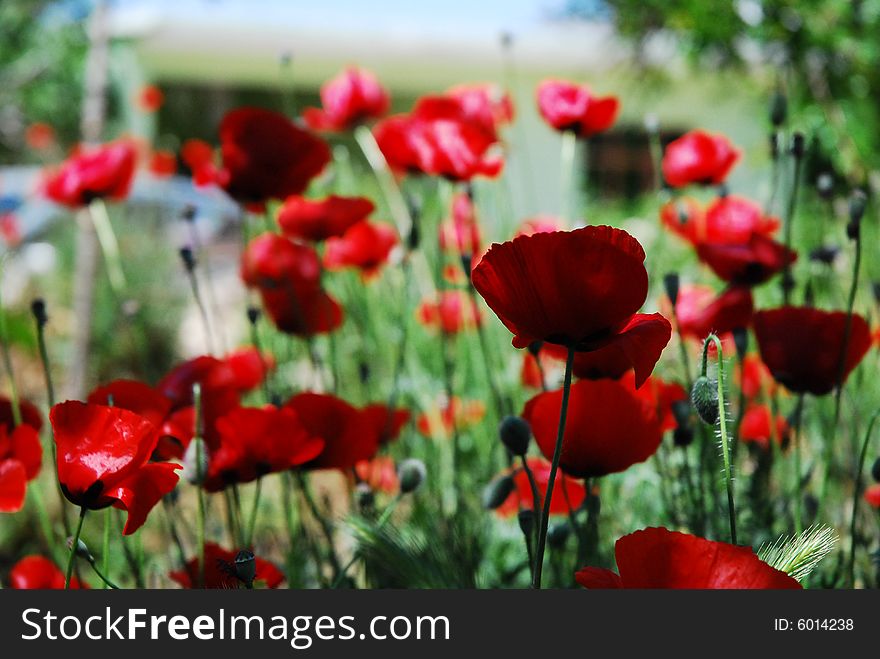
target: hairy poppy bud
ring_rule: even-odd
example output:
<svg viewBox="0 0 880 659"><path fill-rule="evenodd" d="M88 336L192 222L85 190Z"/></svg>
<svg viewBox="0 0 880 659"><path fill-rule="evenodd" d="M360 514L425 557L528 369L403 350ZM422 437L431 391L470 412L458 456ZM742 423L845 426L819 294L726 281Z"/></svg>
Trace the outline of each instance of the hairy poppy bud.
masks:
<svg viewBox="0 0 880 659"><path fill-rule="evenodd" d="M691 400L700 418L708 425L714 425L718 420L718 401L717 384L705 376L700 376L694 383L691 393Z"/></svg>
<svg viewBox="0 0 880 659"><path fill-rule="evenodd" d="M690 421L691 407L689 402L685 400L678 400L671 403L671 411L678 427L685 427L690 425Z"/></svg>
<svg viewBox="0 0 880 659"><path fill-rule="evenodd" d="M189 272L193 272L196 264L195 257L191 248L189 247L184 247L179 250L180 256L185 268Z"/></svg>
<svg viewBox="0 0 880 659"><path fill-rule="evenodd" d="M735 327L732 332L738 357L741 361L746 356L748 348L748 330L744 327Z"/></svg>
<svg viewBox="0 0 880 659"><path fill-rule="evenodd" d="M568 522L560 522L549 527L547 539L548 544L555 549L560 549L564 547L571 533L571 528Z"/></svg>
<svg viewBox="0 0 880 659"><path fill-rule="evenodd" d="M86 544L82 539L78 539L75 552L77 556L91 563L95 560L93 556L90 552ZM66 545L67 543L68 551L73 545L73 537L68 537Z"/></svg>
<svg viewBox="0 0 880 659"><path fill-rule="evenodd" d="M184 454L182 476L190 483L197 486L203 484L208 468L208 462L207 448L204 441L200 438L196 437L191 440Z"/></svg>
<svg viewBox="0 0 880 659"><path fill-rule="evenodd" d="M236 556L234 562L235 573L237 578L249 587L252 585L256 575L256 567L255 556L251 551L245 550L240 550Z"/></svg>
<svg viewBox="0 0 880 659"><path fill-rule="evenodd" d="M778 128L786 121L787 115L787 97L780 91L776 91L771 98L770 109L770 120L773 126Z"/></svg>
<svg viewBox="0 0 880 659"><path fill-rule="evenodd" d="M527 452L532 433L529 423L519 416L507 416L502 421L499 427L499 435L502 442L511 453L516 456L524 456Z"/></svg>
<svg viewBox="0 0 880 659"><path fill-rule="evenodd" d="M791 152L795 159L801 159L805 153L805 138L802 132L794 132L792 140Z"/></svg>
<svg viewBox="0 0 880 659"><path fill-rule="evenodd" d="M503 504L508 497L515 489L515 484L511 475L502 475L492 480L484 489L482 495L482 504L485 509L492 510L496 509Z"/></svg>
<svg viewBox="0 0 880 659"><path fill-rule="evenodd" d="M834 190L834 180L832 175L828 172L824 172L819 174L816 180L816 188L817 192L821 198L827 200L832 197Z"/></svg>
<svg viewBox="0 0 880 659"><path fill-rule="evenodd" d="M682 426L674 429L673 434L673 442L675 446L682 447L688 447L693 441L694 436L692 428L688 426Z"/></svg>
<svg viewBox="0 0 880 659"><path fill-rule="evenodd" d="M41 298L35 298L31 304L31 311L37 324L40 328L44 327L48 321L48 314L47 316L45 301Z"/></svg>
<svg viewBox="0 0 880 659"><path fill-rule="evenodd" d="M676 306L680 285L680 279L678 273L668 273L663 277L664 286L667 296L674 308Z"/></svg>
<svg viewBox="0 0 880 659"><path fill-rule="evenodd" d="M250 324L253 325L257 322L261 314L260 308L253 306L248 306L247 311L247 317Z"/></svg>
<svg viewBox="0 0 880 659"><path fill-rule="evenodd" d="M880 482L880 458L876 459L872 466L871 473L872 476L875 481Z"/></svg>
<svg viewBox="0 0 880 659"><path fill-rule="evenodd" d="M527 538L531 538L534 527L535 519L536 516L533 510L529 509L523 509L518 514L518 521L521 531Z"/></svg>
<svg viewBox="0 0 880 659"><path fill-rule="evenodd" d="M425 465L421 460L413 458L409 458L402 461L398 466L398 475L401 493L411 493L418 489L426 477L426 469Z"/></svg>

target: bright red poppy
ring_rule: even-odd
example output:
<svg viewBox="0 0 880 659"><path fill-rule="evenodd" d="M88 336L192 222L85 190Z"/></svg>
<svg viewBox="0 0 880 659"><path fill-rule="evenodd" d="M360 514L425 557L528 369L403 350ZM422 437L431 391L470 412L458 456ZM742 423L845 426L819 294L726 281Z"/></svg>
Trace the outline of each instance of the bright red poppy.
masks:
<svg viewBox="0 0 880 659"><path fill-rule="evenodd" d="M339 132L349 130L370 119L376 119L388 112L390 101L388 92L371 72L357 67L351 66L321 86L320 93L322 108L306 108L303 114L304 121L314 130Z"/></svg>
<svg viewBox="0 0 880 659"><path fill-rule="evenodd" d="M262 384L268 375L275 367L275 361L271 354L262 354L251 346L245 346L229 352L223 359L224 366L232 372L232 380L236 389L243 393L254 390Z"/></svg>
<svg viewBox="0 0 880 659"><path fill-rule="evenodd" d="M174 175L177 170L177 158L173 151L165 150L154 150L150 156L148 164L148 168L151 174L158 178L166 178Z"/></svg>
<svg viewBox="0 0 880 659"><path fill-rule="evenodd" d="M440 248L445 251L464 256L469 256L479 253L482 247L482 241L481 230L477 219L474 205L470 195L464 192L458 192L453 196L450 216L441 223L438 235Z"/></svg>
<svg viewBox="0 0 880 659"><path fill-rule="evenodd" d="M440 292L437 300L424 300L417 309L417 319L424 326L431 329L439 329L442 333L454 334L464 330L475 328L482 323L482 314L472 298L465 292L461 290L446 290Z"/></svg>
<svg viewBox="0 0 880 659"><path fill-rule="evenodd" d="M9 584L12 589L27 590L34 590L65 589L65 573L49 559L38 555L28 555L17 562L12 568L9 574ZM70 589L88 589L87 585L79 581L75 576L71 576Z"/></svg>
<svg viewBox="0 0 880 659"><path fill-rule="evenodd" d="M694 245L704 242L726 244L740 244L748 242L754 232L771 238L778 230L781 224L777 217L765 216L760 206L748 199L734 195L728 195L717 198L704 209L695 199L685 198L669 202L661 208L661 218L664 225L678 235Z"/></svg>
<svg viewBox="0 0 880 659"><path fill-rule="evenodd" d="M569 477L564 474L559 474L554 483L550 506L550 515L566 515L580 507L586 497L586 490L582 482ZM512 471L515 488L501 505L495 509L496 514L506 517L516 514L519 510L528 509L533 509L534 501L528 477L523 468L519 467ZM532 473L539 496L539 502L542 506L546 493L552 464L542 458L532 457L527 459L527 463Z"/></svg>
<svg viewBox="0 0 880 659"><path fill-rule="evenodd" d="M615 554L619 575L608 569L591 567L582 568L575 575L577 582L585 588L599 589L618 588L645 589L800 589L801 585L793 578L762 561L751 548L713 541L663 528L647 528L622 537L615 543Z"/></svg>
<svg viewBox="0 0 880 659"><path fill-rule="evenodd" d="M658 418L656 404L637 393L632 383L605 380L579 380L572 385L559 466L569 475L578 478L594 477L622 471L634 464L644 461L656 452L662 438L661 422ZM556 441L563 393L561 389L538 394L526 403L522 415L530 425L539 448L548 459L552 457Z"/></svg>
<svg viewBox="0 0 880 659"><path fill-rule="evenodd" d="M753 312L753 300L750 288L733 286L718 295L711 287L699 285L684 285L679 289L675 310L678 323L678 330L683 337L690 337L702 342L712 331L719 335L728 333L737 328L746 328L750 326Z"/></svg>
<svg viewBox="0 0 880 659"><path fill-rule="evenodd" d="M771 373L759 356L750 353L742 360L742 367L735 370L734 376L736 384L741 388L746 399L750 401L760 398L766 395L772 395L776 387L776 383Z"/></svg>
<svg viewBox="0 0 880 659"><path fill-rule="evenodd" d="M270 199L285 199L291 195L301 194L313 178L320 174L331 158L330 149L323 140L296 125L282 114L265 109L245 107L234 110L226 114L220 126L220 135L223 169L218 171L215 182L235 199L245 204L260 206Z"/></svg>
<svg viewBox="0 0 880 659"><path fill-rule="evenodd" d="M11 513L18 512L24 505L27 482L31 481L38 475L42 461L42 448L37 429L23 422L13 430L8 430L4 425L0 425L0 512Z"/></svg>
<svg viewBox="0 0 880 659"><path fill-rule="evenodd" d="M831 392L838 384L842 384L871 347L871 333L868 324L862 316L853 313L849 323L849 334L844 353L844 343L847 332L847 314L843 312L829 312L807 307L790 306L755 312L753 326L762 359L776 380L793 392L814 394L820 396Z"/></svg>
<svg viewBox="0 0 880 659"><path fill-rule="evenodd" d="M633 367L638 386L648 377L671 336L671 325L661 314L637 314L647 297L648 278L644 263L645 253L638 241L624 231L606 226L591 226L568 232L539 233L492 246L472 272L473 285L514 336L513 346L522 348L537 340L562 345L587 354L579 356L583 371L592 371L592 377L618 377Z"/></svg>
<svg viewBox="0 0 880 659"><path fill-rule="evenodd" d="M332 237L342 236L349 228L367 218L375 209L373 202L364 197L344 197L332 195L320 200L314 200L297 195L286 198L278 213L278 223L283 233L288 237L313 242L320 242Z"/></svg>
<svg viewBox="0 0 880 659"><path fill-rule="evenodd" d="M96 199L121 200L127 196L134 177L136 161L136 148L131 140L121 140L92 148L82 147L58 168L49 174L44 184L44 193L51 201L73 208L79 208L87 205Z"/></svg>
<svg viewBox="0 0 880 659"><path fill-rule="evenodd" d="M753 404L748 406L742 418L738 432L741 441L755 444L766 451L770 446L770 440L773 439L781 446L787 438L789 431L789 426L784 416L778 414L773 421L770 408L766 405Z"/></svg>
<svg viewBox="0 0 880 659"><path fill-rule="evenodd" d="M656 376L650 376L640 388L635 388L634 374L630 372L621 377L619 382L634 391L636 395L652 408L659 423L661 432L672 430L678 426L672 410L673 403L680 401L687 401L689 397L688 393L683 386L677 383L668 382Z"/></svg>
<svg viewBox="0 0 880 659"><path fill-rule="evenodd" d="M880 483L876 484L873 484L867 487L863 495L865 502L875 509L880 509Z"/></svg>
<svg viewBox="0 0 880 659"><path fill-rule="evenodd" d="M128 515L123 534L132 534L143 525L151 509L177 484L180 465L169 463L149 463L159 438L157 430L147 419L127 410L75 401L68 401L54 406L50 415L57 452L58 476L63 494L75 505L90 509L100 509L111 505L127 511Z"/></svg>
<svg viewBox="0 0 880 659"><path fill-rule="evenodd" d="M165 97L161 89L155 85L149 84L144 86L137 92L136 102L138 107L144 112L150 113L158 111L164 103Z"/></svg>
<svg viewBox="0 0 880 659"><path fill-rule="evenodd" d="M336 270L350 267L359 269L365 278L374 277L388 260L390 254L399 241L396 230L388 224L371 222L364 220L353 225L340 237L328 238L323 261L326 268L330 270Z"/></svg>
<svg viewBox="0 0 880 659"><path fill-rule="evenodd" d="M304 464L316 458L324 448L324 440L310 435L300 422L297 413L291 408L277 408L271 405L260 408L239 408L231 410L217 420L217 428L220 439L219 445L210 455L207 478L203 486L209 491L218 491L231 484L250 482L266 474L284 471Z"/></svg>
<svg viewBox="0 0 880 659"><path fill-rule="evenodd" d="M446 95L455 99L460 103L463 113L473 121L485 127L486 131L497 131L501 126L511 123L514 117L514 107L511 97L499 85L492 83L468 84L455 86L447 90Z"/></svg>
<svg viewBox="0 0 880 659"><path fill-rule="evenodd" d="M797 253L787 248L782 244L760 233L753 233L747 242L741 243L701 243L696 246L697 256L721 279L732 284L747 286L753 286L763 283L797 260Z"/></svg>
<svg viewBox="0 0 880 659"><path fill-rule="evenodd" d="M89 394L87 402L92 404L109 406L128 410L145 418L157 428L161 426L172 407L173 401L160 391L144 383L135 380L119 379L98 387Z"/></svg>
<svg viewBox="0 0 880 659"><path fill-rule="evenodd" d="M616 96L596 97L586 86L560 80L545 80L538 85L537 92L538 108L542 117L553 128L559 131L572 131L582 138L586 138L607 130L612 127L618 115L620 104Z"/></svg>
<svg viewBox="0 0 880 659"><path fill-rule="evenodd" d="M673 187L682 187L690 184L713 185L723 183L731 169L741 156L740 151L733 146L725 136L700 130L693 130L668 144L664 152L662 162L662 172L667 183Z"/></svg>
<svg viewBox="0 0 880 659"><path fill-rule="evenodd" d="M484 418L486 410L485 402L478 400L464 400L454 395L451 401L427 410L417 417L416 426L419 432L424 436L436 439L448 439L452 434L454 429L460 431L468 428L478 423Z"/></svg>
<svg viewBox="0 0 880 659"><path fill-rule="evenodd" d="M552 370L554 373L559 371L560 360L558 354L548 351L544 345L535 357L530 351L524 351L522 365L520 371L520 380L523 386L535 389L543 389L547 383L548 379L548 373Z"/></svg>
<svg viewBox="0 0 880 659"><path fill-rule="evenodd" d="M214 147L206 141L194 138L191 138L184 141L180 151L180 156L182 161L191 171L197 184L207 184L213 182L217 177L217 169L214 164Z"/></svg>
<svg viewBox="0 0 880 659"><path fill-rule="evenodd" d="M241 582L236 575L235 568L235 560L238 552L233 550L227 550L212 542L206 542L205 547L204 587L208 589L235 589L240 587ZM284 581L284 575L275 565L255 556L255 573L254 584L259 587L276 588ZM188 589L195 588L199 581L200 574L198 557L188 560L184 569L170 572L169 577L183 588Z"/></svg>

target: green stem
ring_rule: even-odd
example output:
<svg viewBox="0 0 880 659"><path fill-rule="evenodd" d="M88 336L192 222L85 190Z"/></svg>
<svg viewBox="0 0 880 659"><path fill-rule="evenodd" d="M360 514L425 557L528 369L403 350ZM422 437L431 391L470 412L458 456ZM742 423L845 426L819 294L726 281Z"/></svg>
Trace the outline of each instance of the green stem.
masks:
<svg viewBox="0 0 880 659"><path fill-rule="evenodd" d="M122 298L127 284L122 266L118 242L103 200L98 197L89 206L89 212L107 267L109 280L114 293L118 298Z"/></svg>
<svg viewBox="0 0 880 659"><path fill-rule="evenodd" d="M560 196L560 216L564 223L571 222L574 203L573 199L576 186L575 179L575 160L577 141L577 134L571 130L566 130L561 133L561 150L560 154L561 164L560 180L561 184Z"/></svg>
<svg viewBox="0 0 880 659"><path fill-rule="evenodd" d="M398 493L392 500L383 512L381 516L378 520L375 526L376 531L381 530L390 518L392 514L402 497L403 493ZM352 557L346 565L342 567L339 573L332 583L331 588L335 589L340 586L348 571L361 557L360 552L356 551Z"/></svg>
<svg viewBox="0 0 880 659"><path fill-rule="evenodd" d="M865 465L869 443L874 426L880 416L880 410L874 413L869 422L864 438L860 452L853 493L853 497L850 526L850 542L848 566L848 584L851 589L855 587L856 532L858 505L860 499L863 482L863 473Z"/></svg>
<svg viewBox="0 0 880 659"><path fill-rule="evenodd" d="M97 564L93 561L89 561L90 564L93 570L103 583L105 588L118 589L119 587L106 576L106 564L103 570L98 568Z"/></svg>
<svg viewBox="0 0 880 659"><path fill-rule="evenodd" d="M798 397L795 410L793 422L794 459L795 481L794 489L795 515L795 528L797 534L803 530L802 511L801 475L802 469L801 442L802 444L801 430L804 399L805 395L802 392Z"/></svg>
<svg viewBox="0 0 880 659"><path fill-rule="evenodd" d="M793 225L795 217L797 200L801 175L801 170L803 158L797 155L793 155L794 167L793 180L785 216L784 243L787 249L791 249L793 230ZM784 290L783 296L785 305L789 304L791 291L786 282L791 278L791 264L787 264L785 268L783 276Z"/></svg>
<svg viewBox="0 0 880 659"><path fill-rule="evenodd" d="M103 574L109 574L109 564L110 546L111 508L106 508L104 516L104 523L102 545L102 566ZM93 567L105 583L105 587L110 583L103 577L101 572L99 572L97 568L93 563Z"/></svg>
<svg viewBox="0 0 880 659"><path fill-rule="evenodd" d="M205 585L205 574L206 570L205 559L205 550L206 540L205 536L206 510L202 484L204 477L202 466L204 461L202 454L203 441L202 439L204 422L202 412L201 385L196 382L193 386L193 396L195 415L195 437L193 441L196 441L196 490L198 511L196 525L198 560L198 575L197 586L202 589Z"/></svg>
<svg viewBox="0 0 880 659"><path fill-rule="evenodd" d="M333 531L329 523L321 513L310 491L304 476L301 472L296 472L296 477L304 499L310 511L321 529L322 532L328 545L328 557L333 570L334 578L338 578L341 569L335 548L333 536Z"/></svg>
<svg viewBox="0 0 880 659"><path fill-rule="evenodd" d="M256 482L250 517L244 544L245 547L251 547L255 529L261 495L262 485L262 477L258 477Z"/></svg>
<svg viewBox="0 0 880 659"><path fill-rule="evenodd" d="M65 590L69 589L74 567L77 550L87 510L85 507L81 507L78 523L74 534L72 538L72 542L69 551L68 561L65 578Z"/></svg>
<svg viewBox="0 0 880 659"><path fill-rule="evenodd" d="M563 389L563 393L557 437L553 455L544 503L539 522L539 532L535 560L535 568L531 588L540 589L544 555L553 489L561 457L567 412L570 394L572 375L572 370L575 354L574 347L568 347Z"/></svg>

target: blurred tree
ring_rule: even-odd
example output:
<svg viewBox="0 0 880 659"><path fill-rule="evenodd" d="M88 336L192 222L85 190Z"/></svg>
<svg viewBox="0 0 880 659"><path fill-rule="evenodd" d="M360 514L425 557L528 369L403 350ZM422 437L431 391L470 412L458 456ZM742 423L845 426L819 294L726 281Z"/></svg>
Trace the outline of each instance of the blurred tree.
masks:
<svg viewBox="0 0 880 659"><path fill-rule="evenodd" d="M770 86L786 91L792 111L792 125L814 137L820 159L829 161L837 173L853 184L871 183L877 193L880 189L880 131L876 131L880 115L880 0L738 0L724 3L696 0L569 0L566 11L570 17L591 20L610 17L620 34L635 44L637 55L658 35L673 36L694 65L707 68L736 67L765 74Z"/></svg>
<svg viewBox="0 0 880 659"><path fill-rule="evenodd" d="M71 144L79 138L79 111L83 89L82 73L87 40L82 19L89 11L89 3L82 0L3 0L0 4L0 163L21 162L27 151L25 138L28 126L38 123L46 124L52 128L60 144Z"/></svg>

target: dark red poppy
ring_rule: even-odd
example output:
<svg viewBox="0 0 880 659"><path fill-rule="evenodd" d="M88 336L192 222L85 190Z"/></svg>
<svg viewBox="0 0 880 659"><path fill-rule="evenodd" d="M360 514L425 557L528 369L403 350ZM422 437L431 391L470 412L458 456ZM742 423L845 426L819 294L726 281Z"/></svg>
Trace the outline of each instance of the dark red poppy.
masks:
<svg viewBox="0 0 880 659"><path fill-rule="evenodd" d="M863 497L867 504L876 509L880 509L880 483L876 484L873 484L866 488Z"/></svg>
<svg viewBox="0 0 880 659"><path fill-rule="evenodd" d="M713 541L663 528L647 528L622 537L615 543L615 553L619 574L603 568L585 567L575 574L577 582L585 588L678 589L798 589L802 586L793 578L762 561L751 548Z"/></svg>
<svg viewBox="0 0 880 659"><path fill-rule="evenodd" d="M380 435L382 430L376 416L367 415L345 401L332 395L306 392L293 396L284 406L296 412L302 425L310 435L324 439L324 450L305 467L311 469L332 469L347 470L353 468L359 461L372 459L380 447Z"/></svg>
<svg viewBox="0 0 880 659"><path fill-rule="evenodd" d="M524 351L522 365L520 371L520 380L523 386L536 389L543 389L547 381L547 372L552 368L557 369L560 362L559 358L546 350L542 347L536 358L530 351Z"/></svg>
<svg viewBox="0 0 880 659"><path fill-rule="evenodd" d="M136 161L136 148L130 140L121 140L92 148L81 148L56 170L50 173L44 184L44 191L47 197L57 203L73 208L79 208L87 205L96 199L120 200L127 196L134 176Z"/></svg>
<svg viewBox="0 0 880 659"><path fill-rule="evenodd" d="M659 314L637 314L647 296L648 278L644 263L645 253L638 241L624 231L606 226L591 226L568 232L539 233L492 246L472 272L473 285L514 336L513 345L521 349L536 341L562 345L587 354L580 357L583 370L598 376L618 377L631 367L635 370L638 385L649 376L671 334L671 325Z"/></svg>
<svg viewBox="0 0 880 659"><path fill-rule="evenodd" d="M42 428L43 422L41 414L38 408L30 402L20 399L18 405L23 423L29 425L38 431ZM0 395L0 425L10 432L14 430L15 426L15 417L13 413L13 407L10 399L4 396Z"/></svg>
<svg viewBox="0 0 880 659"><path fill-rule="evenodd" d="M324 448L324 440L310 435L299 421L297 413L289 407L281 409L268 405L262 408L239 408L231 410L217 420L217 428L220 439L219 446L211 452L207 476L204 486L208 491L218 491L231 484L250 482L266 474L284 471L306 463L316 458Z"/></svg>
<svg viewBox="0 0 880 659"><path fill-rule="evenodd" d="M320 174L331 158L329 147L323 140L300 128L282 114L259 108L239 108L226 114L220 126L220 137L223 168L215 182L225 189L230 196L245 204L261 205L269 199L284 199L291 195L301 194L313 178Z"/></svg>
<svg viewBox="0 0 880 659"><path fill-rule="evenodd" d="M499 175L504 162L499 153L492 153L497 141L496 135L467 114L458 100L450 97L434 96L420 98L411 114L393 116L378 123L374 129L374 136L389 166L400 172L412 172L443 177L456 181L465 181L479 175L493 177Z"/></svg>
<svg viewBox="0 0 880 659"><path fill-rule="evenodd" d="M460 431L479 423L484 417L486 410L485 403L480 400L464 400L453 395L452 401L427 410L418 416L416 426L419 432L425 436L436 439L448 439L452 434L454 428Z"/></svg>
<svg viewBox="0 0 880 659"><path fill-rule="evenodd" d="M90 509L100 509L111 505L127 511L128 515L123 534L132 534L145 522L149 512L164 495L173 490L178 480L175 470L181 465L169 463L150 463L149 459L159 439L157 429L145 418L127 410L75 401L69 401L53 406L50 415L57 452L58 476L63 493L75 505Z"/></svg>
<svg viewBox="0 0 880 659"><path fill-rule="evenodd" d="M769 406L765 405L751 404L744 413L738 431L739 438L746 443L753 443L766 451L770 446L770 440L774 439L780 446L787 437L789 432L789 426L785 418L781 415L777 415L774 422Z"/></svg>
<svg viewBox="0 0 880 659"><path fill-rule="evenodd" d="M473 202L467 193L460 192L455 194L452 200L450 217L442 222L439 229L439 243L442 250L461 255L473 255L481 251L482 241L481 232Z"/></svg>
<svg viewBox="0 0 880 659"><path fill-rule="evenodd" d="M695 199L685 198L669 202L661 208L661 218L664 225L675 233L694 245L701 243L740 244L748 242L753 233L758 233L770 238L779 230L780 222L777 218L764 215L760 206L748 199L734 195L729 195L716 198L705 210Z"/></svg>
<svg viewBox="0 0 880 659"><path fill-rule="evenodd" d="M190 170L195 176L202 170L208 168L213 168L214 156L214 147L206 141L200 139L192 138L184 141L180 151L181 160ZM205 177L209 182L215 178L214 174Z"/></svg>
<svg viewBox="0 0 880 659"><path fill-rule="evenodd" d="M144 383L133 380L120 379L98 387L91 392L87 399L87 403L121 408L135 413L145 418L157 428L161 426L172 407L172 400L156 389Z"/></svg>
<svg viewBox="0 0 880 659"><path fill-rule="evenodd" d="M158 86L150 84L142 87L138 92L136 99L137 106L144 112L150 113L158 111L163 104L165 99L164 94Z"/></svg>
<svg viewBox="0 0 880 659"><path fill-rule="evenodd" d="M49 559L38 555L29 555L18 561L12 568L9 574L9 584L12 589L27 590L35 590L64 589L65 583L65 573ZM79 581L76 577L72 575L70 583L70 589L88 589L87 585Z"/></svg>
<svg viewBox="0 0 880 659"><path fill-rule="evenodd" d="M710 333L725 334L737 328L746 328L750 326L753 309L753 298L749 288L736 286L731 287L717 295L711 287L698 285L684 285L679 289L675 310L678 323L678 330L683 337L690 337L702 342Z"/></svg>
<svg viewBox="0 0 880 659"><path fill-rule="evenodd" d="M559 131L572 131L582 138L587 138L611 128L617 118L620 104L618 98L614 96L598 97L593 95L588 87L561 80L545 80L538 85L537 92L538 108L542 117L553 128Z"/></svg>
<svg viewBox="0 0 880 659"><path fill-rule="evenodd" d="M438 329L443 333L452 334L476 327L482 322L482 316L479 309L472 299L466 292L459 290L448 290L439 292L439 300L425 300L419 306L417 312L417 319L424 326L433 329Z"/></svg>
<svg viewBox="0 0 880 659"><path fill-rule="evenodd" d="M166 178L174 175L177 170L177 158L173 151L166 150L156 150L151 154L148 165L149 170L156 178Z"/></svg>
<svg viewBox="0 0 880 659"><path fill-rule="evenodd" d="M322 108L306 108L302 115L305 121L313 130L339 132L353 129L360 123L383 116L389 110L390 100L388 92L371 72L357 67L351 66L321 86L320 93Z"/></svg>
<svg viewBox="0 0 880 659"><path fill-rule="evenodd" d="M693 130L668 144L663 154L662 169L665 180L671 187L681 187L689 184L716 185L724 182L730 170L740 157L740 153L724 135L705 132L701 130Z"/></svg>
<svg viewBox="0 0 880 659"><path fill-rule="evenodd" d="M359 269L365 278L370 278L378 274L381 268L387 261L391 252L399 242L395 229L388 224L371 222L364 220L350 227L342 236L328 239L323 261L326 269L335 270L350 267Z"/></svg>
<svg viewBox="0 0 880 659"><path fill-rule="evenodd" d="M638 395L631 384L607 380L580 380L572 385L561 454L560 466L568 475L579 478L599 476L622 471L634 464L644 461L656 452L662 439L661 423L657 416L657 406ZM530 424L537 443L544 456L551 459L555 446L563 393L561 389L538 394L526 403L522 415Z"/></svg>
<svg viewBox="0 0 880 659"><path fill-rule="evenodd" d="M459 102L463 113L473 121L481 125L488 131L497 131L501 126L511 123L514 117L514 109L511 97L499 85L492 83L472 84L458 85L447 90L446 95L455 99Z"/></svg>
<svg viewBox="0 0 880 659"><path fill-rule="evenodd" d="M734 374L735 382L742 390L747 400L751 400L772 395L777 385L771 373L758 355L750 354L745 357L742 363L742 368L737 368Z"/></svg>
<svg viewBox="0 0 880 659"><path fill-rule="evenodd" d="M569 477L564 474L559 474L554 483L550 506L550 515L566 515L580 507L586 497L586 490L582 482ZM505 517L511 516L524 509L533 509L534 501L528 477L525 471L520 467L513 470L513 477L515 488L503 503L495 510L496 514ZM552 464L541 458L533 457L526 460L532 473L539 496L539 503L543 506L544 497L546 493Z"/></svg>
<svg viewBox="0 0 880 659"><path fill-rule="evenodd" d="M797 254L780 243L759 233L753 233L747 242L734 244L710 243L701 243L696 246L697 254L701 261L707 264L718 277L729 283L750 286L758 285L766 281L792 263L797 259Z"/></svg>
<svg viewBox="0 0 880 659"><path fill-rule="evenodd" d="M253 346L246 346L232 351L223 358L224 365L231 371L235 388L242 393L254 390L261 385L268 375L275 367L275 359L269 354L260 354Z"/></svg>
<svg viewBox="0 0 880 659"><path fill-rule="evenodd" d="M860 362L871 346L871 331L865 319L857 314L852 314L845 354L843 350L847 325L847 314L843 312L829 312L807 307L793 307L789 306L756 312L753 319L753 326L763 361L777 381L795 393L810 393L818 396L826 394L845 381L849 374Z"/></svg>
<svg viewBox="0 0 880 659"><path fill-rule="evenodd" d="M20 511L24 504L27 483L38 476L42 461L42 448L37 430L25 422L11 431L4 426L0 425L0 512L11 513Z"/></svg>
<svg viewBox="0 0 880 659"><path fill-rule="evenodd" d="M367 218L375 209L373 202L364 197L344 197L332 195L321 200L312 200L298 195L287 198L279 210L278 222L284 235L292 238L314 242L320 242L332 237L342 236L350 227Z"/></svg>
<svg viewBox="0 0 880 659"><path fill-rule="evenodd" d="M237 578L235 570L235 559L238 552L224 549L215 543L207 542L205 546L204 587L208 589L235 589L241 587L241 581ZM284 581L284 575L275 565L255 556L255 573L254 584L259 587L276 588ZM196 557L188 561L184 569L170 572L169 577L185 589L195 588L200 579L199 559Z"/></svg>
<svg viewBox="0 0 880 659"><path fill-rule="evenodd" d="M369 427L378 429L380 443L387 443L398 438L403 428L410 419L410 411L405 409L390 409L383 403L374 403L363 407L362 414L365 419L364 423Z"/></svg>

